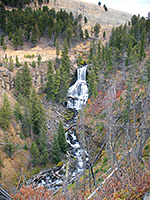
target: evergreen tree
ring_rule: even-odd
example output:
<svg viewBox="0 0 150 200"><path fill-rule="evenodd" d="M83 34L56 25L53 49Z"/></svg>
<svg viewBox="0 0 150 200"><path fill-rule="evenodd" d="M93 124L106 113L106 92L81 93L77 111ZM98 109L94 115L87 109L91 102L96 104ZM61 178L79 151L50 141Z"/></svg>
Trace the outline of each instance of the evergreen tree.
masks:
<svg viewBox="0 0 150 200"><path fill-rule="evenodd" d="M4 34L2 34L0 40L0 46L3 46L4 42Z"/></svg>
<svg viewBox="0 0 150 200"><path fill-rule="evenodd" d="M15 76L15 89L17 94L20 93L22 93L22 82L21 78L22 76L20 72L18 70Z"/></svg>
<svg viewBox="0 0 150 200"><path fill-rule="evenodd" d="M64 70L68 76L69 78L70 74L70 61L68 53L69 53L67 39L65 38L63 46L63 48L61 56L61 64L63 69L64 67Z"/></svg>
<svg viewBox="0 0 150 200"><path fill-rule="evenodd" d="M61 63L60 70L60 85L58 95L58 99L59 103L63 103L67 102L67 94L69 87L69 83L68 76L63 66L62 65Z"/></svg>
<svg viewBox="0 0 150 200"><path fill-rule="evenodd" d="M2 48L2 50L4 51L4 55L7 48L6 43L4 41Z"/></svg>
<svg viewBox="0 0 150 200"><path fill-rule="evenodd" d="M52 159L53 163L58 164L58 162L62 161L61 160L61 156L60 147L58 142L58 138L56 134L55 133L53 137L52 150Z"/></svg>
<svg viewBox="0 0 150 200"><path fill-rule="evenodd" d="M16 30L13 37L12 43L13 47L17 50L18 45L19 46L22 46L23 44L22 35L21 30L16 29Z"/></svg>
<svg viewBox="0 0 150 200"><path fill-rule="evenodd" d="M0 3L0 29L1 27L4 31L5 30L6 22L6 11L4 5Z"/></svg>
<svg viewBox="0 0 150 200"><path fill-rule="evenodd" d="M88 21L85 15L84 20L85 25Z"/></svg>
<svg viewBox="0 0 150 200"><path fill-rule="evenodd" d="M32 142L31 147L31 151L33 158L32 162L34 165L39 164L40 160L40 153L36 143L34 142Z"/></svg>
<svg viewBox="0 0 150 200"><path fill-rule="evenodd" d="M55 74L54 75L54 85L53 90L55 99L58 101L60 100L58 100L59 96L58 98L59 94L60 82L60 73L59 69L57 69Z"/></svg>
<svg viewBox="0 0 150 200"><path fill-rule="evenodd" d="M148 82L149 85L150 83L150 56L146 61L145 65L146 69L145 70L145 74L147 78Z"/></svg>
<svg viewBox="0 0 150 200"><path fill-rule="evenodd" d="M98 93L97 92L96 82L96 78L93 67L91 70L91 71L88 76L89 91L89 95L91 96L92 94L96 99L96 97Z"/></svg>
<svg viewBox="0 0 150 200"><path fill-rule="evenodd" d="M54 72L52 64L52 61L49 61L48 64L47 78L46 89L47 96L46 96L48 100L53 99L54 99L54 88L55 90L54 85Z"/></svg>
<svg viewBox="0 0 150 200"><path fill-rule="evenodd" d="M41 64L42 57L39 55L38 56L38 66L42 65Z"/></svg>
<svg viewBox="0 0 150 200"><path fill-rule="evenodd" d="M141 39L140 50L140 59L141 61L144 56L145 58L144 50L145 52L146 38L146 32L147 31L143 30Z"/></svg>
<svg viewBox="0 0 150 200"><path fill-rule="evenodd" d="M106 36L106 32L104 30L103 34L103 38L107 37Z"/></svg>
<svg viewBox="0 0 150 200"><path fill-rule="evenodd" d="M29 98L31 90L32 82L31 73L30 75L30 70L26 62L25 63L22 69L21 84L21 92L23 96Z"/></svg>
<svg viewBox="0 0 150 200"><path fill-rule="evenodd" d="M82 40L83 38L83 32L82 27L79 23L79 35Z"/></svg>
<svg viewBox="0 0 150 200"><path fill-rule="evenodd" d="M31 36L31 41L33 44L34 45L37 43L39 35L39 32L37 24L36 24L32 27Z"/></svg>
<svg viewBox="0 0 150 200"><path fill-rule="evenodd" d="M65 130L64 130L62 121L60 120L59 124L58 125L58 131L57 129L58 137L58 141L60 148L60 149L62 153L66 153L68 148L68 145L66 141L65 134Z"/></svg>
<svg viewBox="0 0 150 200"><path fill-rule="evenodd" d="M15 116L17 121L21 120L22 118L21 108L19 103L16 101L14 107L14 111L13 112Z"/></svg>
<svg viewBox="0 0 150 200"><path fill-rule="evenodd" d="M101 57L101 41L98 42L97 51L98 51L97 54L97 60L100 61Z"/></svg>
<svg viewBox="0 0 150 200"><path fill-rule="evenodd" d="M47 129L46 124L46 116L45 111L41 103L40 99L37 94L35 88L33 88L32 91L30 99L31 105L31 112L32 124L33 132L36 134L40 134L41 129L42 130L43 134L45 133Z"/></svg>
<svg viewBox="0 0 150 200"><path fill-rule="evenodd" d="M30 102L26 100L25 102L24 100L24 105L22 119L21 118L22 130L22 134L26 137L27 137L31 136L32 140L33 138L32 121L31 104Z"/></svg>
<svg viewBox="0 0 150 200"><path fill-rule="evenodd" d="M9 125L10 121L10 118L12 111L8 97L6 94L7 93L4 93L3 100L3 104L0 111L0 127L4 129L5 131Z"/></svg>
<svg viewBox="0 0 150 200"><path fill-rule="evenodd" d="M98 37L100 30L101 27L99 23L96 23L95 27L94 25L94 33L96 37Z"/></svg>
<svg viewBox="0 0 150 200"><path fill-rule="evenodd" d="M22 65L19 63L18 57L17 55L16 58L16 65L18 68Z"/></svg>
<svg viewBox="0 0 150 200"><path fill-rule="evenodd" d="M89 34L87 29L85 29L85 38L88 39L89 38Z"/></svg>
<svg viewBox="0 0 150 200"><path fill-rule="evenodd" d="M56 41L56 54L58 60L58 56L60 55L60 47L58 39Z"/></svg>

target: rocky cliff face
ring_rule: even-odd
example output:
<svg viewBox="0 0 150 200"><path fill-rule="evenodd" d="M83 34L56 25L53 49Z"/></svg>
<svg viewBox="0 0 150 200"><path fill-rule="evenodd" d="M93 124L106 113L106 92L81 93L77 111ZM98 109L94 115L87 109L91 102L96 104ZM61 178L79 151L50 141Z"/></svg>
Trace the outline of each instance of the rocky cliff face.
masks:
<svg viewBox="0 0 150 200"><path fill-rule="evenodd" d="M1 67L0 70L0 94L4 93L4 91L8 92L14 89L15 85L15 80L14 82L16 72L22 68L18 69L14 69L13 71L9 71L7 68L3 67ZM32 79L33 79L33 84L36 89L38 89L45 85L46 81L47 65L45 64L41 64L41 66L34 68L30 67Z"/></svg>
<svg viewBox="0 0 150 200"><path fill-rule="evenodd" d="M14 76L12 72L11 72L7 69L2 67L0 70L0 93L3 93L5 91L9 91L13 89L14 87Z"/></svg>

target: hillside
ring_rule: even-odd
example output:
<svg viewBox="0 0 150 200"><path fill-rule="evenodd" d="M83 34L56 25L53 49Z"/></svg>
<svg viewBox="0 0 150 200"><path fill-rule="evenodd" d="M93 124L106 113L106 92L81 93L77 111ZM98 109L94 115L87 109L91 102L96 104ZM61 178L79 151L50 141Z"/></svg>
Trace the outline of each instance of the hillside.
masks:
<svg viewBox="0 0 150 200"><path fill-rule="evenodd" d="M76 16L80 14L82 14L83 18L87 16L88 23L84 25L84 21L82 18L82 24L83 30L87 29L90 35L91 28L93 28L96 23L99 23L101 26L100 38L102 38L102 34L104 30L106 33L106 38L108 38L111 30L112 26L117 26L121 24L128 23L133 15L126 13L120 11L114 10L110 8L108 12L105 12L103 8L91 3L82 2L78 0L77 1L73 0L67 1L69 0L60 0L55 3L51 0L49 4L42 4L42 6L48 6L49 9L54 8L58 11L62 9L66 10L68 12L72 12L74 16ZM24 55L30 54L30 55L34 54L36 58L40 53L44 61L45 61L49 59L54 59L55 57L55 52L54 48L51 47L52 43L48 38L44 36L37 43L35 47L31 47L33 46L25 41L24 40L24 45L18 50L16 51L12 46L11 42L6 37L6 42L7 46L6 53L9 58L11 55L14 60L17 55L19 59L22 63L24 60ZM33 8L31 9L37 9L42 7L38 6L38 2L35 8L34 2L33 3L29 5ZM87 48L89 49L89 43L87 43L84 47L83 45L84 51L86 47ZM82 51L80 47L76 47L76 51L80 50ZM2 50L1 49L1 54L0 60L3 55ZM9 6L5 9L12 10ZM26 58L28 62L29 61L32 60ZM2 33L3 32L0 32L0 37Z"/></svg>
<svg viewBox="0 0 150 200"><path fill-rule="evenodd" d="M150 19L145 19L118 11L110 9L106 13L103 8L96 5L73 0L60 0L39 6L37 2L25 6L21 9L14 9L10 6L2 7L0 14L5 20L1 25L0 34L1 56L0 61L0 182L6 190L12 194L13 199L28 199L29 197L39 199L82 199L139 199L150 189L149 172L150 139L149 135L150 109L149 99L150 89ZM67 95L69 88L78 79L77 75L80 75L79 81L84 84L75 89L76 96ZM71 104L77 101L79 96L79 105L85 105L81 110L70 109L66 107L69 96ZM89 97L86 105L80 103L85 100L80 98L85 95L79 93L88 86ZM34 185L44 185L42 189L25 186L30 183ZM83 77L76 71L77 67L81 70L84 65L84 72ZM84 17L88 18L86 24ZM45 189L50 187L49 192ZM130 23L125 23L131 19Z"/></svg>

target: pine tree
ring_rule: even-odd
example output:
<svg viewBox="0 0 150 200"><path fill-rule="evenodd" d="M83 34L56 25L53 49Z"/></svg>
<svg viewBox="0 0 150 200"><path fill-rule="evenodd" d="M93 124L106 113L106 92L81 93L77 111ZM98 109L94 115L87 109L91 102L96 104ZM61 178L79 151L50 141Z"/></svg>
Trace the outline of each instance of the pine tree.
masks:
<svg viewBox="0 0 150 200"><path fill-rule="evenodd" d="M60 47L58 39L56 41L56 54L58 60L58 56L60 55Z"/></svg>
<svg viewBox="0 0 150 200"><path fill-rule="evenodd" d="M58 99L59 103L63 103L67 102L67 94L69 87L69 83L68 76L63 66L61 64L60 69L60 85L58 95Z"/></svg>
<svg viewBox="0 0 150 200"><path fill-rule="evenodd" d="M37 24L36 24L32 27L31 36L31 41L33 44L34 45L37 43L39 35L39 32Z"/></svg>
<svg viewBox="0 0 150 200"><path fill-rule="evenodd" d="M22 93L22 83L21 78L22 76L20 72L18 70L15 76L15 89L17 94L20 93Z"/></svg>
<svg viewBox="0 0 150 200"><path fill-rule="evenodd" d="M13 112L15 116L17 121L21 120L22 118L21 108L19 103L16 101L14 107L14 111Z"/></svg>
<svg viewBox="0 0 150 200"><path fill-rule="evenodd" d="M68 44L68 45L70 49L72 35L73 33L72 27L70 25L66 30L66 37Z"/></svg>
<svg viewBox="0 0 150 200"><path fill-rule="evenodd" d="M34 165L39 164L40 160L40 153L36 143L34 142L32 142L31 147L31 151L33 158L32 162Z"/></svg>
<svg viewBox="0 0 150 200"><path fill-rule="evenodd" d="M144 50L145 52L146 38L146 32L147 31L143 30L141 39L140 50L140 59L141 61L144 56L145 58Z"/></svg>
<svg viewBox="0 0 150 200"><path fill-rule="evenodd" d="M68 42L67 44L67 39L65 38L63 46L62 54L61 55L61 64L68 76L69 78L70 74L70 60L68 55L69 51Z"/></svg>
<svg viewBox="0 0 150 200"><path fill-rule="evenodd" d="M23 44L22 35L21 30L16 29L16 30L13 37L12 43L13 47L17 50L18 45L19 46L22 46Z"/></svg>
<svg viewBox="0 0 150 200"><path fill-rule="evenodd" d="M58 138L56 134L55 133L53 137L52 150L52 159L53 163L58 164L58 162L62 161L61 160L61 156L60 147L58 142Z"/></svg>
<svg viewBox="0 0 150 200"><path fill-rule="evenodd" d="M31 107L31 114L32 124L33 132L36 134L40 134L41 129L43 133L44 135L44 131L45 133L47 129L46 124L46 116L45 111L41 103L40 99L37 94L35 88L33 88L32 91L30 99Z"/></svg>
<svg viewBox="0 0 150 200"><path fill-rule="evenodd" d="M148 82L149 85L150 83L150 56L149 59L146 60L145 67L146 67L145 70L145 74L147 78Z"/></svg>
<svg viewBox="0 0 150 200"><path fill-rule="evenodd" d="M54 99L54 72L52 64L52 61L49 61L48 64L47 78L46 89L47 96L46 96L48 100L53 99Z"/></svg>
<svg viewBox="0 0 150 200"><path fill-rule="evenodd" d="M85 38L88 39L89 38L89 34L87 29L85 29Z"/></svg>
<svg viewBox="0 0 150 200"><path fill-rule="evenodd" d="M42 58L41 55L38 55L38 66L42 65L41 64L41 62Z"/></svg>
<svg viewBox="0 0 150 200"><path fill-rule="evenodd" d="M25 100L24 103L23 112L21 121L22 129L22 134L26 137L32 136L31 137L33 140L32 122L32 118L31 107L31 103L29 101Z"/></svg>
<svg viewBox="0 0 150 200"><path fill-rule="evenodd" d="M4 93L3 100L3 104L0 111L0 127L4 129L5 131L9 125L10 121L10 117L12 112L11 106L7 95L5 94L7 93Z"/></svg>
<svg viewBox="0 0 150 200"><path fill-rule="evenodd" d="M66 153L68 148L68 145L66 141L65 134L65 130L64 130L62 121L60 120L59 124L58 125L58 131L57 129L58 137L58 142L62 153Z"/></svg>
<svg viewBox="0 0 150 200"><path fill-rule="evenodd" d="M93 67L91 70L91 71L88 76L89 91L89 95L91 96L92 94L96 99L96 97L98 93L97 92L96 82L96 78Z"/></svg>
<svg viewBox="0 0 150 200"><path fill-rule="evenodd" d="M16 58L16 65L18 68L22 65L19 63L18 57L17 55Z"/></svg>
<svg viewBox="0 0 150 200"><path fill-rule="evenodd" d="M23 96L29 98L31 90L32 82L31 73L30 75L30 70L26 62L25 63L22 69L21 84L21 92Z"/></svg>
<svg viewBox="0 0 150 200"><path fill-rule="evenodd" d="M94 33L96 37L98 37L100 30L101 27L100 24L96 23L96 25L94 27Z"/></svg>
<svg viewBox="0 0 150 200"><path fill-rule="evenodd" d="M54 99L52 100L56 99L58 101L59 90L60 86L60 73L59 69L57 69L55 74L54 75L54 85L53 89L54 95Z"/></svg>

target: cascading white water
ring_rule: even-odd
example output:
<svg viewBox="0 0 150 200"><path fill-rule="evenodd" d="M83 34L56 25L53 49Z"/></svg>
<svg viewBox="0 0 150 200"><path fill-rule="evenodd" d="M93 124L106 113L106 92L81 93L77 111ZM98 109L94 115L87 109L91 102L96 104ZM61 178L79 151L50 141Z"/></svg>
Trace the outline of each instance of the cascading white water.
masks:
<svg viewBox="0 0 150 200"><path fill-rule="evenodd" d="M80 110L87 101L88 99L88 89L86 79L86 72L87 66L83 66L83 67L77 69L77 80L74 85L71 86L68 91L68 99L67 108L71 108L73 109Z"/></svg>
<svg viewBox="0 0 150 200"><path fill-rule="evenodd" d="M67 107L79 111L87 101L88 99L88 89L86 79L86 72L87 66L84 66L77 69L77 80L74 85L71 86L68 91L68 100ZM70 154L77 159L77 165L74 169L76 170L72 172L72 177L75 176L83 171L83 153L85 153L86 157L86 161L88 161L88 156L86 151L84 152L80 145L80 144L75 133L75 128L74 129L70 130L66 132L66 140L69 145L70 145L71 149ZM65 175L65 171L60 174L56 173L58 175L54 177L54 173L51 172L51 170L46 171L46 172L41 173L41 175L38 174L36 179L35 177L33 181L31 179L29 182L30 184L43 185L48 188L54 191L63 186L63 176ZM75 127L77 118L77 114L73 121L68 124L68 126L72 125L73 122L74 128Z"/></svg>
<svg viewBox="0 0 150 200"><path fill-rule="evenodd" d="M88 89L86 79L86 72L87 66L83 66L83 67L77 69L77 80L74 85L71 86L68 91L68 99L67 108L71 108L77 110L77 111L80 110L87 101L88 99ZM78 164L77 173L79 173L83 171L83 150L80 145L78 141L76 136L73 131L70 131L69 135L69 139L66 137L67 141L71 146L73 150L74 154L74 155L77 159L78 160ZM69 134L67 132L67 134L66 136Z"/></svg>

